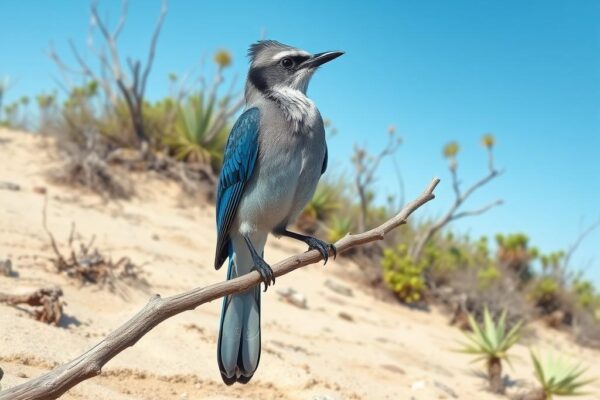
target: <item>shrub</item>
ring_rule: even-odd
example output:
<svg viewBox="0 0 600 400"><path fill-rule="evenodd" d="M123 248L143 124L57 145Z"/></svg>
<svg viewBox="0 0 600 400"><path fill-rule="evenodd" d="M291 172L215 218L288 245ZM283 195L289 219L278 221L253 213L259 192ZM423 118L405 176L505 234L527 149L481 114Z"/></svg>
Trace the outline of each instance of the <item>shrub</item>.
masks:
<svg viewBox="0 0 600 400"><path fill-rule="evenodd" d="M530 293L530 297L536 306L540 308L544 314L550 313L560 308L560 296L561 288L558 282L552 277L548 276L544 276L538 279L537 279Z"/></svg>
<svg viewBox="0 0 600 400"><path fill-rule="evenodd" d="M425 280L423 274L424 270L423 263L415 264L412 259L407 253L407 247L403 244L399 244L396 250L390 249L385 249L382 261L383 273L384 281L397 296L401 301L409 304L416 302L422 299L426 286Z"/></svg>
<svg viewBox="0 0 600 400"><path fill-rule="evenodd" d="M498 248L497 255L497 259L500 264L513 272L521 281L526 282L532 277L532 273L530 269L530 262L539 256L537 248L529 248L529 239L527 235L520 233L506 235L500 234L496 235L496 240Z"/></svg>

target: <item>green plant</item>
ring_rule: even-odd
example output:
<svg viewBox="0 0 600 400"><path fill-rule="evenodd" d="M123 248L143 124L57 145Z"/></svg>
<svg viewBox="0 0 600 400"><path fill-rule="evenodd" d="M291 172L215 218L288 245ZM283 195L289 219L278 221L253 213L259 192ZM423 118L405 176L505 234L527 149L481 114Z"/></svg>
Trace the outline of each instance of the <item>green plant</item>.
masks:
<svg viewBox="0 0 600 400"><path fill-rule="evenodd" d="M530 297L537 307L538 307L546 314L550 313L560 308L559 299L561 288L559 284L554 277L548 276L543 276L536 280L530 293Z"/></svg>
<svg viewBox="0 0 600 400"><path fill-rule="evenodd" d="M588 280L578 278L574 280L571 289L575 295L578 305L584 308L593 310L600 309L600 295L597 294L593 283Z"/></svg>
<svg viewBox="0 0 600 400"><path fill-rule="evenodd" d="M385 282L401 301L410 304L418 301L422 299L426 286L425 280L423 275L424 271L424 263L415 264L407 252L407 246L403 244L399 244L396 250L390 249L385 249L382 261L383 273L383 277Z"/></svg>
<svg viewBox="0 0 600 400"><path fill-rule="evenodd" d="M185 103L179 106L176 117L174 133L165 137L164 144L172 150L177 159L192 162L198 162L212 165L218 169L222 161L223 150L225 146L230 127L225 124L215 130L219 100L202 92L189 97ZM220 101L227 102L227 98Z"/></svg>
<svg viewBox="0 0 600 400"><path fill-rule="evenodd" d="M535 370L535 376L541 388L535 392L530 398L532 400L549 400L556 396L575 396L584 394L580 389L590 383L594 380L592 379L583 380L582 375L588 370L578 364L574 364L554 355L549 355L543 360L532 351L530 351Z"/></svg>
<svg viewBox="0 0 600 400"><path fill-rule="evenodd" d="M502 312L496 323L494 322L487 307L485 307L483 314L483 325L480 327L471 313L468 318L472 333L464 333L469 343L464 343L461 352L477 356L474 361L478 361L485 360L487 365L490 388L492 392L500 394L504 393L505 389L504 383L502 379L502 360L509 361L508 352L513 345L517 343L520 339L523 325L522 321L517 322L510 330L507 329L506 320L507 314L506 310Z"/></svg>
<svg viewBox="0 0 600 400"><path fill-rule="evenodd" d="M334 214L328 224L327 231L327 238L330 243L334 243L341 239L348 233L352 230L353 225L351 217L342 217Z"/></svg>
<svg viewBox="0 0 600 400"><path fill-rule="evenodd" d="M491 284L499 279L502 275L500 271L496 266L492 265L487 266L479 269L477 272L478 281L481 288L488 288Z"/></svg>
<svg viewBox="0 0 600 400"><path fill-rule="evenodd" d="M524 282L528 281L532 277L532 273L530 269L530 263L539 256L539 252L536 247L529 248L529 237L522 233L504 235L500 234L496 235L496 242L498 247L497 254L497 259L500 264L511 270Z"/></svg>

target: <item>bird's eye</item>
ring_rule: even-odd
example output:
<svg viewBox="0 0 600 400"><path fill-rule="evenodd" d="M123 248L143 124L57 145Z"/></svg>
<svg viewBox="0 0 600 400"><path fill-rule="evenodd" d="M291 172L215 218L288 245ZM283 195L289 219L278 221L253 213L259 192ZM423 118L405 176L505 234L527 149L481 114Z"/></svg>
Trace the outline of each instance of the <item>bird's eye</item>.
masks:
<svg viewBox="0 0 600 400"><path fill-rule="evenodd" d="M294 61L291 58L287 57L285 58L283 58L280 63L281 63L282 66L287 69L291 69L294 65Z"/></svg>

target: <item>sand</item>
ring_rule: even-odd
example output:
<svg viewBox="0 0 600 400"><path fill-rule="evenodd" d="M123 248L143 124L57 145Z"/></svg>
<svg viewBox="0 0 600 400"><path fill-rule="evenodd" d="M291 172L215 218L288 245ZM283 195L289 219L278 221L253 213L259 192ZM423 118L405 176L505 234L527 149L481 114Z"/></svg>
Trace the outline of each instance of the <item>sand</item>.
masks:
<svg viewBox="0 0 600 400"><path fill-rule="evenodd" d="M262 297L262 326L263 350L258 371L248 385L223 386L216 363L216 339L220 309L220 300L167 320L105 366L101 376L86 381L62 396L66 399L453 399L501 399L487 391L482 365L470 363L470 358L454 351L462 337L458 329L448 326L447 317L434 308L428 312L408 308L390 300L377 299L356 279L360 268L342 256L326 265L309 266L277 279L277 284ZM3 388L19 384L79 355L138 311L154 292L166 296L222 280L226 271L212 268L215 240L213 205L183 197L177 185L150 174L132 176L138 193L129 201L108 202L89 192L52 183L47 177L48 169L61 164L52 142L30 134L0 129L0 180L19 184L20 190L0 190L0 259L11 258L19 277L0 277L0 293L23 293L45 286L63 287L66 313L60 328L34 321L24 309L0 305L0 365L4 370ZM73 221L84 239L96 235L96 247L116 259L125 255L141 266L148 288L121 284L115 292L89 285L83 286L67 277L53 272L46 258L53 255L41 223L44 198L34 187L47 188L47 220L59 243L65 244ZM540 350L552 349L590 365L590 376L600 376L600 352L576 346L566 335L533 323L530 344ZM506 368L511 394L528 391L535 384L527 347L518 344L514 350L514 369ZM286 239L270 239L266 249L266 259L272 263L306 248ZM306 310L283 301L277 292L291 287L307 299ZM324 284L329 280L353 290L351 296L337 293ZM600 381L589 387L591 394L580 399L600 399Z"/></svg>

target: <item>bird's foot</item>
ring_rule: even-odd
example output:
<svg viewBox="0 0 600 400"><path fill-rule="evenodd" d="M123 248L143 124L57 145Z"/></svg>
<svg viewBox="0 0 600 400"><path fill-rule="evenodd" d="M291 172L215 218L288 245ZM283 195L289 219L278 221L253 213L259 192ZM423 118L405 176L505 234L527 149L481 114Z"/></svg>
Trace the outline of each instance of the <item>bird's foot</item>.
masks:
<svg viewBox="0 0 600 400"><path fill-rule="evenodd" d="M334 244L330 244L316 238L312 237L307 237L305 241L309 247L309 251L315 249L319 251L322 256L324 260L324 265L326 264L329 258L329 251L333 252L333 258L335 259L337 255L337 250Z"/></svg>
<svg viewBox="0 0 600 400"><path fill-rule="evenodd" d="M260 257L253 257L254 267L251 269L258 271L261 276L263 282L265 286L264 291L266 292L267 288L272 284L275 284L275 276L273 271L271 267Z"/></svg>

